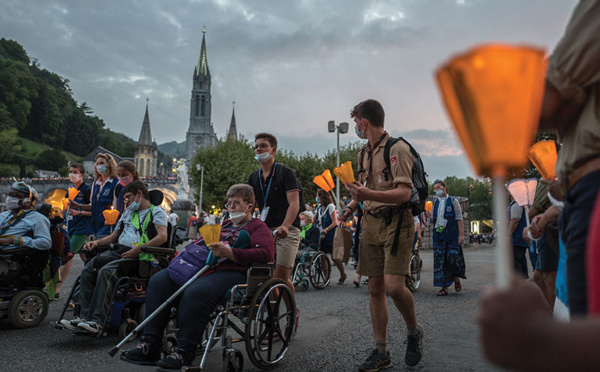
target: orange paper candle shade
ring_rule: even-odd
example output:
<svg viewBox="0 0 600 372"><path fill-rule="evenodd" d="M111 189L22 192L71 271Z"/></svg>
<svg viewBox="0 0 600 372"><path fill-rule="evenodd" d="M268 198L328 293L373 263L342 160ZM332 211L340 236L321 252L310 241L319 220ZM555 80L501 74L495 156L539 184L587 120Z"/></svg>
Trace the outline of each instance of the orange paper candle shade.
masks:
<svg viewBox="0 0 600 372"><path fill-rule="evenodd" d="M332 189L322 175L318 175L313 178L313 182L322 189L328 192Z"/></svg>
<svg viewBox="0 0 600 372"><path fill-rule="evenodd" d="M109 225L115 225L117 221L119 215L119 211L115 209L111 208L103 211L103 215L105 219L106 224Z"/></svg>
<svg viewBox="0 0 600 372"><path fill-rule="evenodd" d="M509 192L514 199L517 204L522 207L527 206L533 205L534 198L537 187L538 181L534 177L529 179L515 179L510 181L506 186Z"/></svg>
<svg viewBox="0 0 600 372"><path fill-rule="evenodd" d="M334 167L334 174L344 183L352 183L355 181L351 161L348 161L338 167Z"/></svg>
<svg viewBox="0 0 600 372"><path fill-rule="evenodd" d="M335 184L332 177L331 172L329 169L327 169L320 175L324 178L328 185L330 190L335 188ZM328 189L327 191L329 191Z"/></svg>
<svg viewBox="0 0 600 372"><path fill-rule="evenodd" d="M433 206L433 202L431 201L426 201L425 206L425 211L430 212L432 210Z"/></svg>
<svg viewBox="0 0 600 372"><path fill-rule="evenodd" d="M72 201L73 201L78 194L79 192L79 190L75 188L69 187L68 190L68 199Z"/></svg>
<svg viewBox="0 0 600 372"><path fill-rule="evenodd" d="M67 198L63 198L65 199L62 199L63 208L64 210L68 209L69 203L69 199Z"/></svg>
<svg viewBox="0 0 600 372"><path fill-rule="evenodd" d="M544 179L556 179L555 169L557 160L557 154L556 143L553 141L540 141L536 143L529 149L528 154L529 158Z"/></svg>
<svg viewBox="0 0 600 372"><path fill-rule="evenodd" d="M214 243L218 243L220 241L221 225L219 224L214 224L212 225L203 225L199 230L200 234L204 241L207 246Z"/></svg>
<svg viewBox="0 0 600 372"><path fill-rule="evenodd" d="M438 70L436 76L446 108L456 131L475 170L480 175L493 176L523 169L527 162L527 151L533 141L537 129L543 95L546 64L544 57L544 50L529 47L492 44L475 48L462 55L456 57Z"/></svg>

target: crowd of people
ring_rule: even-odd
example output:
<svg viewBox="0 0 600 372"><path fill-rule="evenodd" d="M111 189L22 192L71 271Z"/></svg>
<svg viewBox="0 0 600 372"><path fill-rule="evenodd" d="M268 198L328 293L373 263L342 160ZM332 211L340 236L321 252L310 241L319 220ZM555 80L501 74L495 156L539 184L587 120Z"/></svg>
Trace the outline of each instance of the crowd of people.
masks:
<svg viewBox="0 0 600 372"><path fill-rule="evenodd" d="M292 169L277 161L277 138L269 133L256 133L254 146L258 169L248 176L247 184L231 185L223 204L223 216L209 215L202 211L187 221L189 244L179 254L194 256L203 245L224 262L186 288L178 303L180 324L179 343L172 353L160 359L161 339L170 315L167 308L145 326L139 345L123 354L124 361L176 369L190 365L211 312L230 287L243 281L250 262L274 262L273 276L282 280L295 294L291 276L299 248L312 247L330 255L340 275L338 285L343 285L347 279L344 264L334 253L343 240L338 238L345 229L353 232L356 244L356 287L361 286L361 277L368 277L369 305L374 349L358 367L359 371L377 371L393 366L388 344L388 294L406 326L405 364L412 367L422 361L425 329L419 322L413 295L405 284L413 248L422 238L423 229L431 227L433 243L433 285L439 289L437 296L448 296L451 287L461 293L467 270L464 255L465 231L461 206L442 180L433 181L435 195L431 212L414 214L411 203L414 157L407 142L393 140L385 129L385 111L379 102L370 98L357 104L351 111L357 137L367 140L357 157L358 180L344 185L350 197L337 202L326 190L318 189L315 207L304 200L303 188ZM557 178L540 180L533 205L528 211L512 200L506 212L510 220L506 231L495 231L488 237L469 235L469 242L494 242L495 234L507 234L512 248L515 273L509 289L491 289L483 295L478 319L484 353L491 361L503 367L521 370L599 370L600 364L593 354L600 330L596 317L600 312L600 152L600 1L587 0L579 2L562 39L550 57L539 130L555 130L562 145L558 151ZM109 154L97 154L92 184L85 184L85 169L79 164L70 165L69 178L78 194L69 202L65 216L70 252L85 261L79 290L80 317L59 320L65 328L98 335L110 311L107 295L118 278L141 261L154 261L141 247L167 245L167 225L176 225L180 218L155 204L131 161L116 163ZM50 220L33 209L40 196L25 182L14 182L6 199L7 211L0 214L0 246L24 246L41 251L51 249ZM183 285L185 276L169 263L169 269L159 271L150 279L146 301L147 316ZM221 223L220 242L206 245L199 229L202 225ZM569 310L570 322L559 322L551 316L559 303ZM107 223L102 212L113 207L121 215L115 226ZM242 249L232 248L240 235L248 234L249 242ZM72 259L61 267L63 283L72 265ZM115 243L118 248L94 254L99 248ZM295 328L299 327L300 309L296 309ZM534 274L530 281L527 254ZM60 283L54 296L60 295Z"/></svg>

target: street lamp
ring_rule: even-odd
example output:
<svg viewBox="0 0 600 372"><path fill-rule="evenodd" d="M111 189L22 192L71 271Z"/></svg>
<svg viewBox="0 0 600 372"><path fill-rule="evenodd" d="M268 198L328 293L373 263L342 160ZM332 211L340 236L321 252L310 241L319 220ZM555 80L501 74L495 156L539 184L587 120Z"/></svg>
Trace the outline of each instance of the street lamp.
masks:
<svg viewBox="0 0 600 372"><path fill-rule="evenodd" d="M343 134L347 133L349 125L347 122L343 122L336 125L334 121L332 120L328 122L328 130L330 133L337 132L337 167L341 166L340 165L339 137L340 133ZM336 176L336 190L337 206L340 210L340 192L339 177Z"/></svg>
<svg viewBox="0 0 600 372"><path fill-rule="evenodd" d="M196 164L196 167L197 171L201 171L201 181L199 197L199 215L202 211L203 191L203 180L204 166L199 165L201 164Z"/></svg>

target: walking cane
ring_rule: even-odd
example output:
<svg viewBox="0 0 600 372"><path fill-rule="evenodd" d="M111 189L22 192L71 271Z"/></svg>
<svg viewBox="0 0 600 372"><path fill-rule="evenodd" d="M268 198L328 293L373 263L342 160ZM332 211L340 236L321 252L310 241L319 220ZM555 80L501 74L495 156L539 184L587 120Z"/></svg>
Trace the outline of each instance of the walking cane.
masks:
<svg viewBox="0 0 600 372"><path fill-rule="evenodd" d="M219 262L219 258L213 255L212 251L210 251L207 259L206 264L202 269L183 285L170 297L141 323L128 335L118 344L108 352L111 357L115 355L126 342L136 336L145 325L159 313L164 309L186 289L194 280L198 278L211 269Z"/></svg>

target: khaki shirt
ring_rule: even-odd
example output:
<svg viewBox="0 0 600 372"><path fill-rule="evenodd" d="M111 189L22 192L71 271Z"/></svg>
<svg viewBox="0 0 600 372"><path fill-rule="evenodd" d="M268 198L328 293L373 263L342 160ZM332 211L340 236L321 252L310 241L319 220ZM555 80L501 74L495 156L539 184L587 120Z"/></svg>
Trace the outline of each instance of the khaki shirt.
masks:
<svg viewBox="0 0 600 372"><path fill-rule="evenodd" d="M387 182L382 171L386 166L385 161L383 157L385 146L389 138L389 134L374 150L372 154L372 160L368 153L367 144L359 151L357 165L365 171L358 176L358 181L370 189L377 191L385 191L393 189L402 183L408 185L412 190L412 171L414 160L409 146L403 141L397 141L390 149L390 173ZM384 203L366 200L363 203L365 210L373 213L377 213L389 206L398 206L402 204L401 202L395 203ZM362 149L364 149L363 165L360 165Z"/></svg>
<svg viewBox="0 0 600 372"><path fill-rule="evenodd" d="M563 98L584 104L581 113L562 138L562 146L559 152L556 169L557 177L562 181L566 181L569 174L588 161L600 156L600 1L581 1L575 9L563 36L549 60L547 78L558 90Z"/></svg>

